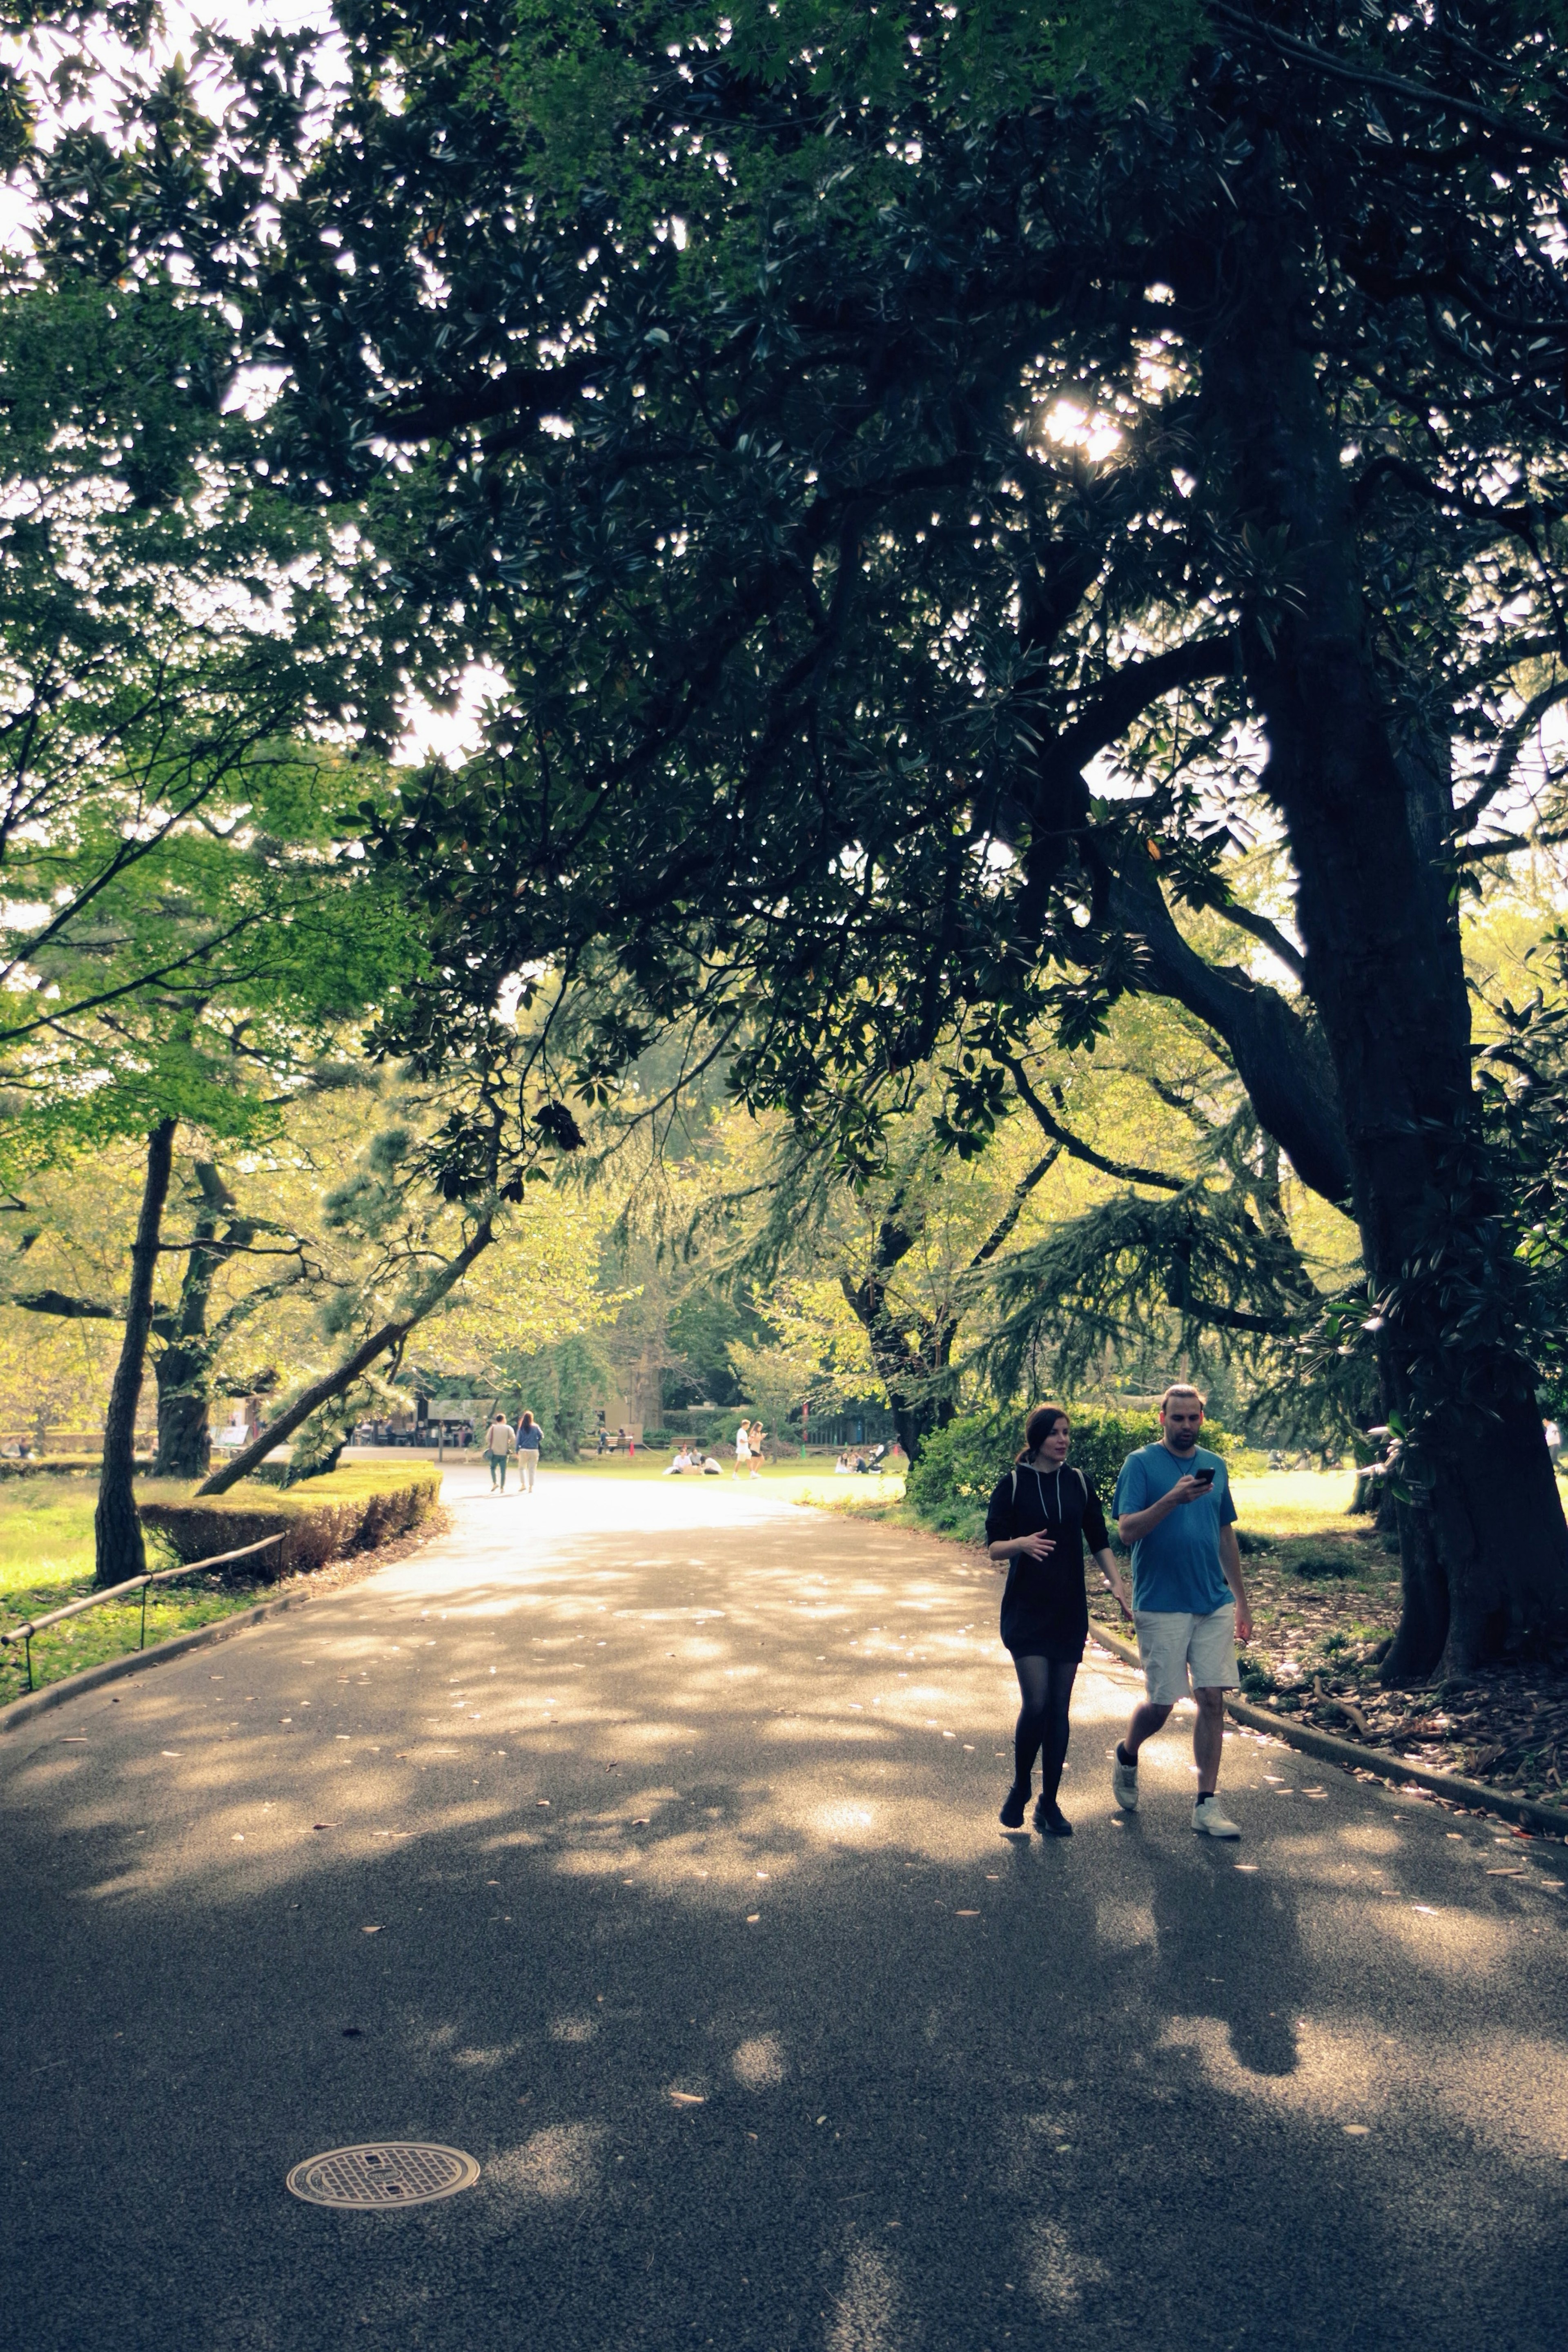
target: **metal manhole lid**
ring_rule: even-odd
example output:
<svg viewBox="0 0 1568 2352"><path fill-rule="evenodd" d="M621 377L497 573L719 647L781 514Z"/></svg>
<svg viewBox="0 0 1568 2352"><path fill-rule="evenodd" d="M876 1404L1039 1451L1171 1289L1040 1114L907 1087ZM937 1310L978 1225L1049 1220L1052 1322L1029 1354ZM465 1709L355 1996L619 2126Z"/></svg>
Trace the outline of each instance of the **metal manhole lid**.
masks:
<svg viewBox="0 0 1568 2352"><path fill-rule="evenodd" d="M295 2197L318 2205L353 2210L399 2208L445 2199L473 2185L480 2176L480 2164L465 2151L435 2143L376 2142L335 2148L299 2162L287 2174L286 2186Z"/></svg>

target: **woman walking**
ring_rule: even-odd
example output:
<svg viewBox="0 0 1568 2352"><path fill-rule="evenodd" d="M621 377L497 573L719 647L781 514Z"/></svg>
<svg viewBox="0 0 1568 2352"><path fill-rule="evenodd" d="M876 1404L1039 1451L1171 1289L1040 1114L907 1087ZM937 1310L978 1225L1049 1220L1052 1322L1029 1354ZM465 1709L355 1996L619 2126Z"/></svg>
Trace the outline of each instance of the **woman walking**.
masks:
<svg viewBox="0 0 1568 2352"><path fill-rule="evenodd" d="M1063 1837L1073 1833L1056 1800L1069 1741L1071 1692L1089 1633L1083 1567L1084 1537L1119 1603L1128 1606L1124 1577L1111 1549L1100 1499L1082 1473L1067 1465L1071 1439L1069 1415L1060 1405L1037 1406L1027 1417L1025 1446L990 1496L985 1530L989 1557L1007 1574L1000 1619L1001 1640L1013 1656L1022 1700L1015 1733L1015 1777L998 1818L1009 1830L1023 1826L1036 1755L1041 1756L1041 1788L1033 1823L1041 1834Z"/></svg>
<svg viewBox="0 0 1568 2352"><path fill-rule="evenodd" d="M523 1411L516 1433L517 1455L520 1486L524 1492L532 1494L542 1442L542 1431L530 1412Z"/></svg>

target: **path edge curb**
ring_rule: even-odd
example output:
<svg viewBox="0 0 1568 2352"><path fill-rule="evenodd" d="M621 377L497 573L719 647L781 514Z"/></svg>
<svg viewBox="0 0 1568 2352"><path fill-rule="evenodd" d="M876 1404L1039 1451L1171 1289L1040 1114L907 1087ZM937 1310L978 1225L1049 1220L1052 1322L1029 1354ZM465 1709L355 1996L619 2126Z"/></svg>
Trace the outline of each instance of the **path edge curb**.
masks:
<svg viewBox="0 0 1568 2352"><path fill-rule="evenodd" d="M1310 1726L1300 1726L1271 1710L1228 1695L1226 1711L1242 1725L1266 1732L1304 1753L1374 1774L1390 1782L1416 1786L1466 1806L1568 1840L1568 1810L1543 1805L1464 1778L1416 1765L1377 1748L1364 1748ZM1090 1637L1133 1666L1141 1664L1136 1646L1092 1620Z"/></svg>
<svg viewBox="0 0 1568 2352"><path fill-rule="evenodd" d="M307 1605L319 1595L305 1593L280 1596L150 1646L87 1668L34 1693L26 1694L0 1709L0 1736L77 1696L147 1670L194 1650L211 1646L266 1619Z"/></svg>

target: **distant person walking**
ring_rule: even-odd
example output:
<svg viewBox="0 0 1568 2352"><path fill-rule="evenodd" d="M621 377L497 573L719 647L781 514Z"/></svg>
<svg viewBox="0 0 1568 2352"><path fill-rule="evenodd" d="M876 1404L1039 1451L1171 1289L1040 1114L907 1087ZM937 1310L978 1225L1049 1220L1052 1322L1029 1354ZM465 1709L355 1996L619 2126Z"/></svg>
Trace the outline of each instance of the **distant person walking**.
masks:
<svg viewBox="0 0 1568 2352"><path fill-rule="evenodd" d="M763 1424L758 1421L750 1424L748 1434L749 1451L748 1469L750 1477L757 1477L764 1462L765 1434Z"/></svg>
<svg viewBox="0 0 1568 2352"><path fill-rule="evenodd" d="M748 1467L751 1454L749 1425L743 1422L737 1428L734 1442L735 1466L733 1475L738 1479Z"/></svg>
<svg viewBox="0 0 1568 2352"><path fill-rule="evenodd" d="M516 1448L516 1436L502 1410L497 1410L486 1430L486 1458L490 1467L491 1489L505 1492L507 1464Z"/></svg>
<svg viewBox="0 0 1568 2352"><path fill-rule="evenodd" d="M1024 1444L1011 1471L996 1485L988 1507L986 1538L991 1560L1007 1570L1000 1618L1001 1641L1012 1654L1022 1700L1015 1731L1014 1779L998 1817L1008 1830L1023 1826L1037 1753L1041 1759L1041 1788L1033 1823L1042 1835L1066 1837L1073 1832L1057 1800L1069 1742L1071 1695L1089 1632L1082 1556L1085 1537L1112 1589L1125 1606L1124 1582L1110 1546L1101 1502L1087 1477L1068 1464L1071 1428L1065 1408L1043 1403L1027 1416Z"/></svg>
<svg viewBox="0 0 1568 2352"><path fill-rule="evenodd" d="M522 1491L532 1494L542 1442L542 1431L530 1412L523 1411L516 1434L516 1443L519 1484Z"/></svg>
<svg viewBox="0 0 1568 2352"><path fill-rule="evenodd" d="M1120 1473L1113 1503L1122 1539L1133 1548L1134 1618L1148 1696L1134 1711L1126 1734L1115 1751L1112 1784L1117 1803L1127 1812L1139 1809L1137 1759L1142 1743L1164 1726L1176 1702L1192 1692L1198 1707L1193 1744L1199 1785L1192 1817L1193 1832L1227 1841L1241 1833L1218 1805L1216 1792L1222 1755L1224 1692L1238 1684L1235 1639L1249 1637L1251 1623L1234 1525L1237 1516L1224 1461L1197 1444L1205 1402L1195 1387L1180 1382L1167 1389L1160 1405L1162 1440L1130 1455Z"/></svg>

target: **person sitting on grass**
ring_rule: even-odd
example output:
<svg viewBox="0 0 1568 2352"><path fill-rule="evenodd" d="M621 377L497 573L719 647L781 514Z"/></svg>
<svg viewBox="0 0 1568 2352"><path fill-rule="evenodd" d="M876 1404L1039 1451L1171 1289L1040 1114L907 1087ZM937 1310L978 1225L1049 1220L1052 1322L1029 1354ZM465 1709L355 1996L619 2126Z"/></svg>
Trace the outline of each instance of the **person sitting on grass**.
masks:
<svg viewBox="0 0 1568 2352"><path fill-rule="evenodd" d="M722 1478L724 1475L723 1465L711 1453L704 1457L701 1466L703 1475Z"/></svg>
<svg viewBox="0 0 1568 2352"><path fill-rule="evenodd" d="M667 1476L685 1474L697 1470L699 1466L693 1455L688 1442L683 1440L664 1475Z"/></svg>

